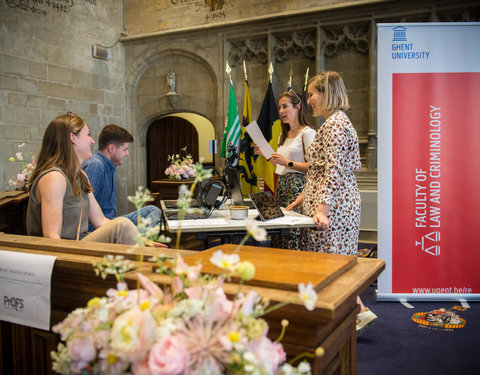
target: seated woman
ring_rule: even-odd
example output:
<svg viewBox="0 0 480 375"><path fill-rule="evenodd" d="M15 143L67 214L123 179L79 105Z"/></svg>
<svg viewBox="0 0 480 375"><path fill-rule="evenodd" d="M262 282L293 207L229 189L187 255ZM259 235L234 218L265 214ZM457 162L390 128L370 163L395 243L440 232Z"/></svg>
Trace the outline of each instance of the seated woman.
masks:
<svg viewBox="0 0 480 375"><path fill-rule="evenodd" d="M84 120L78 116L69 112L52 120L45 131L37 164L29 183L30 197L27 212L27 235L76 240L128 244L135 244L134 238L138 233L137 228L128 218L116 218L112 220L105 218L93 194L93 190L86 175L81 168L82 162L92 157L91 148L94 142L90 135L89 129ZM89 219L97 230L88 235L88 223Z"/></svg>

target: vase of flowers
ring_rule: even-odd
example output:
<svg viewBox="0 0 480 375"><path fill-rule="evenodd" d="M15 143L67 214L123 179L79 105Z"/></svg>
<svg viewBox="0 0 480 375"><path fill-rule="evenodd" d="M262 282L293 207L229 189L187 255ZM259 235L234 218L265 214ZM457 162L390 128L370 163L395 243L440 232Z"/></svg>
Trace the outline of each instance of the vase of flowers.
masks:
<svg viewBox="0 0 480 375"><path fill-rule="evenodd" d="M169 179L176 180L188 179L195 178L196 172L195 164L191 155L187 153L185 146L182 151L185 155L183 156L179 154L169 155L168 158L170 164L165 171L165 175L169 177Z"/></svg>
<svg viewBox="0 0 480 375"><path fill-rule="evenodd" d="M8 182L10 188L17 190L26 190L27 185L29 180L36 165L35 157L30 153L32 152L24 153L21 149L25 146L25 142L18 145L19 152L18 150L15 154L16 155L9 158L9 162L21 162L21 172L16 175L16 177L11 178Z"/></svg>
<svg viewBox="0 0 480 375"><path fill-rule="evenodd" d="M147 260L153 263L152 271L161 275L162 288L145 275L137 272L138 286L133 290L128 290L125 275L133 269L129 261L121 257L105 256L102 261L94 264L95 272L103 278L113 274L117 282L116 287L108 290L105 296L92 298L85 307L74 310L61 322L52 328L54 332L59 333L62 341L52 355L54 371L61 374L181 375L185 374L212 375L230 374L267 375L281 375L310 374L310 364L305 361L294 366L302 356L313 357L324 353L304 353L286 363L286 354L280 342L288 325L286 320L281 321L282 330L277 340L273 341L267 337L269 327L263 316L284 306L290 302L281 302L273 305L267 300L262 299L254 290L242 294L242 285L255 277L255 266L250 262L241 260L238 252L250 236L259 241L265 240L267 232L252 220L246 220L246 235L233 253L227 254L220 249L213 253L209 261L216 267L215 273L202 273L202 264L190 264L179 255L169 256L159 253ZM317 297L312 285L300 284L298 298L308 310L314 310ZM151 235L158 236L158 231L149 231L149 222L142 219L137 245L131 250L139 253ZM177 203L187 213L190 209L191 191L184 187ZM139 210L141 204L149 200L148 193L140 189L136 196L129 198ZM223 284L234 280L239 286L235 296L228 298L224 292ZM197 180L209 175L196 164Z"/></svg>

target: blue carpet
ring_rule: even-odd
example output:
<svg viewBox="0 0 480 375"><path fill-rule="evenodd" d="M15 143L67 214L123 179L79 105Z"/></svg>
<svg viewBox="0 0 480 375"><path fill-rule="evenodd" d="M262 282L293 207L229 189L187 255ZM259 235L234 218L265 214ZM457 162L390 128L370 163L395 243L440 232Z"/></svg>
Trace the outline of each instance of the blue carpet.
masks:
<svg viewBox="0 0 480 375"><path fill-rule="evenodd" d="M460 304L452 302L411 302L415 309L408 309L398 302L375 302L375 286L370 286L361 296L362 300L378 317L377 323L357 339L357 375L401 375L442 375L446 374L461 375L471 375L480 374L480 368L478 360L480 351L480 303L469 302L470 308L464 311L457 311L458 315L467 321L465 327L451 331L443 331L420 327L410 319L414 312L426 312L443 307L447 309Z"/></svg>

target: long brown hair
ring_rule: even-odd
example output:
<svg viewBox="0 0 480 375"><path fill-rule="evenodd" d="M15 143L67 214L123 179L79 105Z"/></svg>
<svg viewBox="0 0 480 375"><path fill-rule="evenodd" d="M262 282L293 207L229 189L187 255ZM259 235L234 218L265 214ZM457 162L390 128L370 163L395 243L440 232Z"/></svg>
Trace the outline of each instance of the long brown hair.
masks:
<svg viewBox="0 0 480 375"><path fill-rule="evenodd" d="M301 126L310 126L309 122L308 122L306 110L305 106L303 102L297 94L292 90L286 91L278 97L278 101L283 98L288 98L289 102L295 107L300 104L300 107L297 113L297 120ZM284 143L288 135L288 131L290 130L290 125L285 123L281 122L282 133L281 133L278 146L282 146Z"/></svg>
<svg viewBox="0 0 480 375"><path fill-rule="evenodd" d="M55 167L60 167L67 177L72 187L72 191L76 197L81 190L88 193L93 191L88 179L81 169L79 171L77 166L79 161L76 154L70 137L70 133L77 135L85 125L85 121L80 116L70 113L59 116L52 120L45 131L36 167L32 174L29 185L29 189L38 177L45 171ZM80 179L80 187L77 181L78 176Z"/></svg>

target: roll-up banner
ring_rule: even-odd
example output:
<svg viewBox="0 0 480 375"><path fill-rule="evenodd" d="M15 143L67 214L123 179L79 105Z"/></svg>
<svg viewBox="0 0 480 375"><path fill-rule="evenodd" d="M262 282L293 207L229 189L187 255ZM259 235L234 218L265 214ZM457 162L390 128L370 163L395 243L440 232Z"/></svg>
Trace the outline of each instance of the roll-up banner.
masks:
<svg viewBox="0 0 480 375"><path fill-rule="evenodd" d="M480 300L480 23L415 23L411 24L378 24L378 256L386 261L386 270L379 276L377 299L382 300Z"/></svg>

